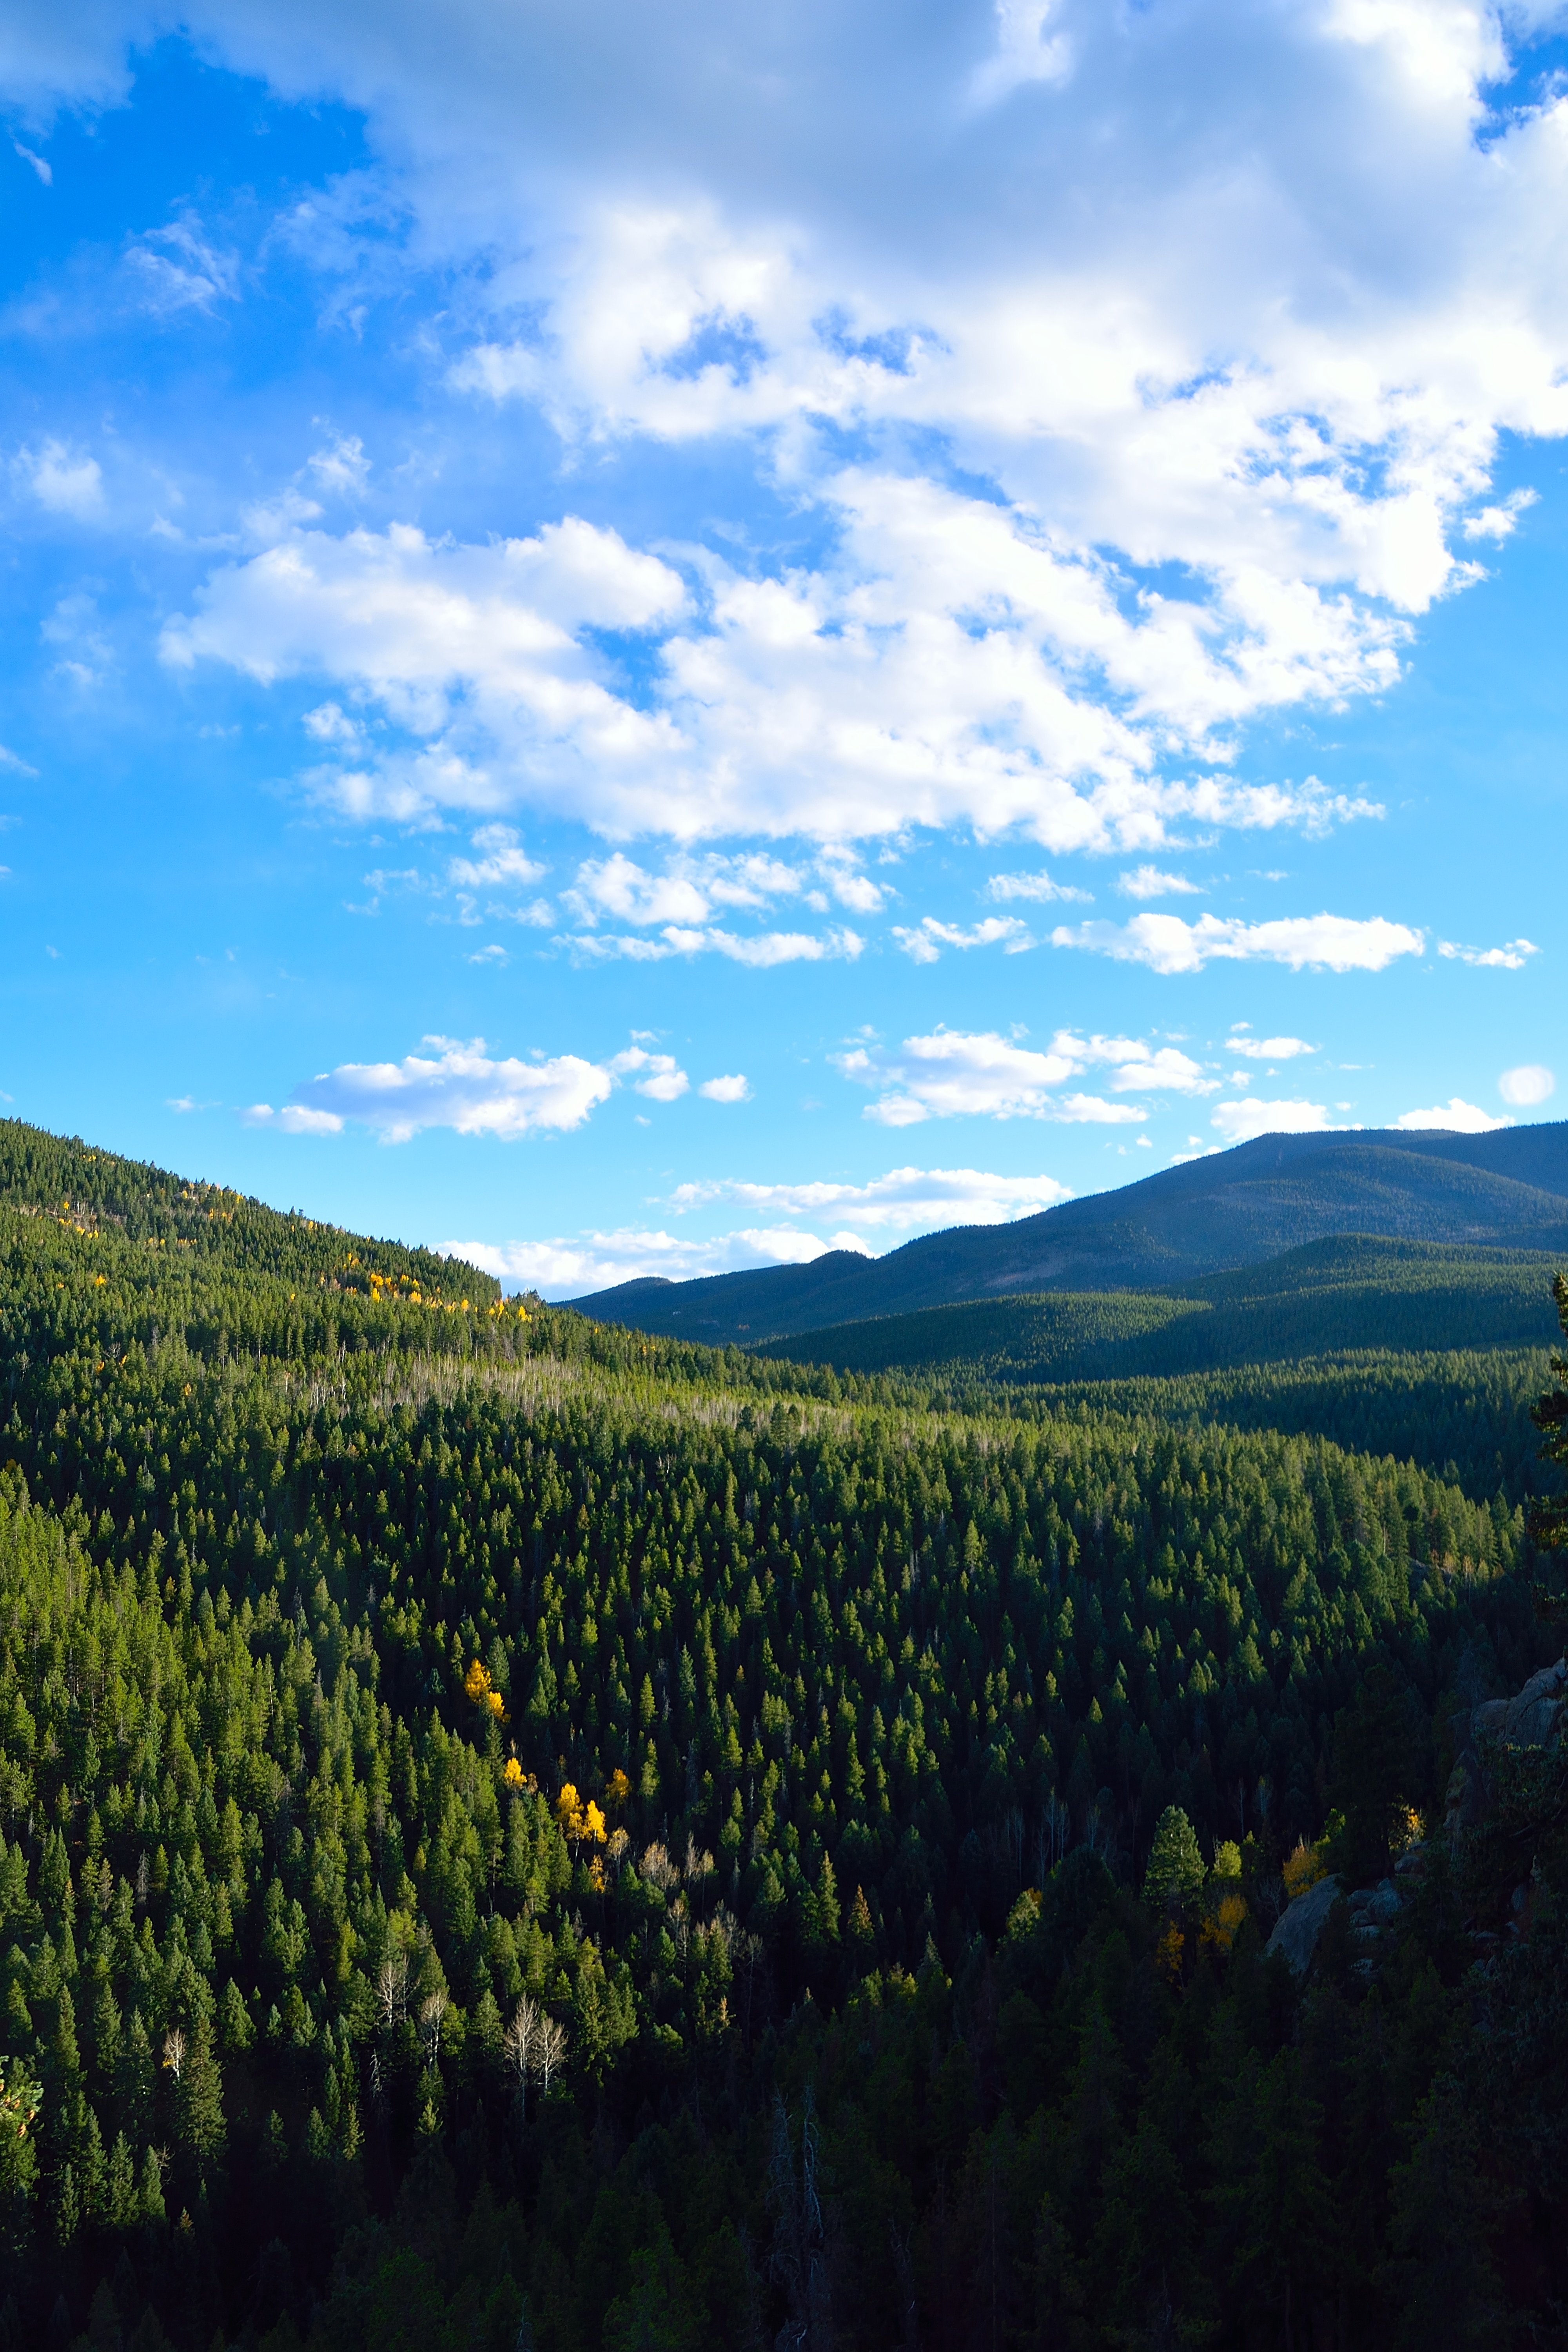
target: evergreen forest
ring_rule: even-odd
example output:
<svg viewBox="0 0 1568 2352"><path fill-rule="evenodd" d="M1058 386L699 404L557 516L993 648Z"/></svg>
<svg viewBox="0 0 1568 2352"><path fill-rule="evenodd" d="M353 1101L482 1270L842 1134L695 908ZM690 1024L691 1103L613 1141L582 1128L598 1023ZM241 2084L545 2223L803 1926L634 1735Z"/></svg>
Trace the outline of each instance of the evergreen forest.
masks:
<svg viewBox="0 0 1568 2352"><path fill-rule="evenodd" d="M685 1343L509 1297L482 1273L0 1121L0 2344L203 2352L700 2352L1470 2346L1568 2341L1568 1765L1553 1740L1499 1755L1484 1806L1455 1807L1476 1708L1512 1695L1563 1648L1553 1554L1568 1392L1551 1359L1552 1264L1510 1259L1464 1329L1462 1273L1442 1251L1321 1252L1329 1277L1275 1286L1289 1349L1103 1365L1092 1349L1264 1311L1258 1282L1144 1319L1058 1297L1080 1339L1040 1363L800 1361ZM1348 1346L1321 1298L1373 1280L1412 1303L1378 1348ZM1268 1940L1289 1904L1319 1885L1333 1899L1305 1974Z"/></svg>

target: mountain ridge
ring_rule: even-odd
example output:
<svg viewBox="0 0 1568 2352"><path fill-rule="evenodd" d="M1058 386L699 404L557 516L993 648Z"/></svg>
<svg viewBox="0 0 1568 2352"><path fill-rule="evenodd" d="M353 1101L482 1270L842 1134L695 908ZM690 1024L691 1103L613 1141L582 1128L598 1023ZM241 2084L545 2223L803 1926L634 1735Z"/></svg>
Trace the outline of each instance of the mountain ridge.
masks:
<svg viewBox="0 0 1568 2352"><path fill-rule="evenodd" d="M659 1334L749 1345L883 1316L1026 1291L1162 1289L1274 1257L1310 1242L1348 1234L1549 1252L1568 1249L1568 1122L1556 1121L1469 1137L1440 1131L1352 1130L1342 1134L1269 1135L1002 1225L955 1226L910 1241L877 1258L832 1250L806 1265L760 1268L679 1282L647 1276L566 1302L581 1313Z"/></svg>

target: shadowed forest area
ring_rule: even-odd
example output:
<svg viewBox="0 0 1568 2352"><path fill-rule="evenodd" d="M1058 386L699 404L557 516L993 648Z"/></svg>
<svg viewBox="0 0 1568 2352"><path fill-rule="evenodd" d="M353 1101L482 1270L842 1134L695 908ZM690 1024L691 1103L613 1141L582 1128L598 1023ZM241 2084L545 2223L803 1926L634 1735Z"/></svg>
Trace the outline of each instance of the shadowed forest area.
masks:
<svg viewBox="0 0 1568 2352"><path fill-rule="evenodd" d="M0 1122L0 2346L640 2352L646 2347L1431 2347L1563 2341L1568 1768L1552 1727L1484 1744L1479 1726L1558 1654L1551 1496L1528 1409L1553 1375L1509 1319L1468 1350L1429 1252L1408 1287L1442 1290L1447 1347L1060 1382L782 1361L656 1338L500 1294L484 1275ZM1289 1902L1337 1879L1308 1969L1265 1947Z"/></svg>

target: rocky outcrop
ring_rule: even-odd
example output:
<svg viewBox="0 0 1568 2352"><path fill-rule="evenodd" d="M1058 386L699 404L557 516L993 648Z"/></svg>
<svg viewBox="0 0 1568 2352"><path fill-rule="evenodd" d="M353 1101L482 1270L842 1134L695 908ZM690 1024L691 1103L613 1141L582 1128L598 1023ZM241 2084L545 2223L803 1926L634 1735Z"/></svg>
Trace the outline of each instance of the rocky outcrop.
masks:
<svg viewBox="0 0 1568 2352"><path fill-rule="evenodd" d="M1266 1954L1282 1953L1296 1976L1304 1976L1310 1968L1330 1913L1342 1892L1340 1879L1331 1874L1318 1881L1290 1903L1276 1923L1266 1948Z"/></svg>
<svg viewBox="0 0 1568 2352"><path fill-rule="evenodd" d="M1471 1717L1471 1743L1479 1750L1489 1745L1546 1747L1558 1736L1564 1696L1568 1689L1568 1660L1563 1658L1536 1674L1513 1698L1489 1701L1474 1708Z"/></svg>
<svg viewBox="0 0 1568 2352"><path fill-rule="evenodd" d="M1550 1747L1562 1736L1564 1699L1568 1696L1568 1661L1563 1658L1539 1672L1511 1698L1483 1701L1472 1706L1468 1736L1456 1760L1445 1798L1445 1828L1451 1843L1484 1822L1494 1797L1489 1763L1500 1750Z"/></svg>

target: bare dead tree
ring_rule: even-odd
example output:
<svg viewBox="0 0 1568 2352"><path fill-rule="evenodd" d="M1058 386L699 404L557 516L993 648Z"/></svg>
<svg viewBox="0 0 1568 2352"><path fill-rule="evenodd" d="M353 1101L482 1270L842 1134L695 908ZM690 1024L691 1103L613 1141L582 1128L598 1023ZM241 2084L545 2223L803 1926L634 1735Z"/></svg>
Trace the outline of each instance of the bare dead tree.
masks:
<svg viewBox="0 0 1568 2352"><path fill-rule="evenodd" d="M186 2052L185 2037L180 2028L171 2030L165 2037L163 2046L163 2065L173 2074L176 2084L180 2080Z"/></svg>
<svg viewBox="0 0 1568 2352"><path fill-rule="evenodd" d="M527 2078L535 2068L542 2028L545 2021L531 1997L525 1993L520 1999L511 2021L503 2033L503 2051L517 2077L517 2093L521 2116L525 2118Z"/></svg>
<svg viewBox="0 0 1568 2352"><path fill-rule="evenodd" d="M566 2036L563 2029L557 2021L546 2017L539 2033L535 2068L542 2080L543 2095L548 2097L552 2075L563 2063L566 2055Z"/></svg>
<svg viewBox="0 0 1568 2352"><path fill-rule="evenodd" d="M422 2003L419 2013L419 2027L421 2037L426 2046L426 2063L433 2065L438 2061L441 2029L449 1999L444 1991L437 1990L428 1995Z"/></svg>
<svg viewBox="0 0 1568 2352"><path fill-rule="evenodd" d="M387 1955L382 1962L377 1979L377 1996L384 2027L389 2031L405 2013L407 1981L407 1957L400 1951Z"/></svg>

